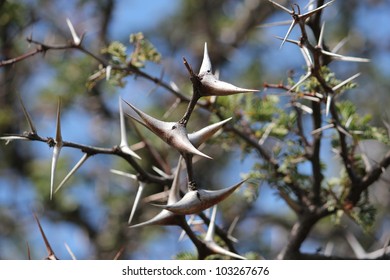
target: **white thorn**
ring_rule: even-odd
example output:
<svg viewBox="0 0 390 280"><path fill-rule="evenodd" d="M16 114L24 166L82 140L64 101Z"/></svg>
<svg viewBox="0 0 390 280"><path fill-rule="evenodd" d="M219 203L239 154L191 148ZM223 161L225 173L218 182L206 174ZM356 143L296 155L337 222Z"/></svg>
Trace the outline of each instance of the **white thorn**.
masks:
<svg viewBox="0 0 390 280"><path fill-rule="evenodd" d="M81 41L81 40L77 34L69 18L66 18L66 21L71 33L73 40L73 41L76 46L80 45Z"/></svg>
<svg viewBox="0 0 390 280"><path fill-rule="evenodd" d="M66 176L58 186L54 192L54 193L58 193L57 192L69 179L81 166L88 158L89 156L88 154L84 154L83 156L76 164L72 169Z"/></svg>
<svg viewBox="0 0 390 280"><path fill-rule="evenodd" d="M134 157L138 159L141 159L141 157L137 155L134 151L132 151L128 145L126 137L126 131L124 117L122 105L121 98L119 98L119 103L120 121L120 133L121 141L119 146L121 150L121 151Z"/></svg>

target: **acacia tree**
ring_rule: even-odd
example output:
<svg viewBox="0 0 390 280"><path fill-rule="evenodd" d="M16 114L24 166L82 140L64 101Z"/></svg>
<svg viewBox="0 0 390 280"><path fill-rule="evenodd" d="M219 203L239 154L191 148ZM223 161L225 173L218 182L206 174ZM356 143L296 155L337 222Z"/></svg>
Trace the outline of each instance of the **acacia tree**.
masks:
<svg viewBox="0 0 390 280"><path fill-rule="evenodd" d="M26 132L8 122L1 139L13 143L3 148L13 154L14 164L22 172L29 172L29 165L23 166L34 157L25 152L26 144L12 140L46 143L52 150L51 162L37 181L43 209L35 218L48 247L48 258L56 258L37 216L70 221L86 231L96 246L96 258L110 258L117 251L130 258L132 249L141 245L136 241L149 242L143 234L153 232L159 233L168 226L178 227L184 231L194 246L193 252L177 252L177 258L270 258L291 259L314 258L382 258L388 255L389 249L386 243L371 253L362 253L351 229L351 221L366 233L381 229L374 223L378 215L369 193L375 183L386 178L382 175L390 163L390 154L387 150L388 138L386 130L372 125L369 118L360 116L351 100L341 98L345 92L356 90L355 80L360 74L351 73L350 78L342 79L330 68L333 61L348 63L368 63L368 59L338 54L338 48L331 49L322 15L334 2L318 1L307 6L293 5L289 8L281 2L268 1L246 6L222 42L195 43L198 56L185 55L178 63L181 74L168 78L146 71L151 64L159 63L164 56L141 32L130 35L128 44L117 41L109 42L104 34L115 3L109 1L102 9L102 29L97 50L68 18L62 32L67 40L48 42L30 36L26 39L33 49L20 55L9 56L1 62L4 77L13 72L12 68L37 58L38 54L50 55L62 53L63 57L50 58L67 76L65 82L74 84L72 72L85 83L88 93L80 101L92 115L96 113L104 117L106 123L119 128L106 133L100 128L87 139L87 144L67 138L61 112L75 104L84 85L75 85L57 100L49 99L47 107L55 108L55 133L48 137L42 135L22 92L18 103L17 93L11 87L4 91L9 104L16 104L12 112L19 112L28 128ZM268 17L271 11L283 11L290 16L284 37L279 37L282 51L288 43L300 51L306 72L300 77L290 76L282 82L256 77L252 86L238 87L219 77L211 65L221 65L233 48L243 46L250 30ZM72 181L82 174L82 169L91 162L98 160L98 155L121 160L95 167L98 171L83 177L87 180L103 180L97 173L118 175L126 179L115 183L136 186L119 192L101 194L102 203L109 209L104 231L95 227L83 213L83 207L70 202L65 193ZM156 85L163 101L147 113L132 104L140 94L132 91L125 97L119 97L119 104L111 111L109 103L118 102L116 92L133 78L137 84L146 81ZM253 166L228 188L220 184L209 188L226 162L237 160L228 156L238 146L244 158L254 154ZM261 185L267 185L283 200L294 217L262 215L254 211ZM245 231L260 234L268 223L273 230L281 228L276 234L281 240L276 249L250 239ZM334 153L340 164L338 177L327 177L327 160L323 150ZM321 239L320 244L328 245L325 251L303 252L302 245L309 239ZM192 11L198 9L204 12L222 5L218 0L212 3L199 1L199 6L191 6ZM67 150L78 151L74 167L61 160ZM355 255L348 251L329 252L330 245L336 243L343 249L348 242ZM216 26L207 25L210 36L220 31ZM216 221L217 210L223 214L222 224ZM108 89L114 92L109 98L103 94ZM237 229L226 226L238 222ZM297 32L298 38L292 38L291 31ZM381 148L378 156L371 151ZM86 205L89 201L81 199L80 204ZM9 41L4 31L3 42ZM38 173L35 160L33 173Z"/></svg>

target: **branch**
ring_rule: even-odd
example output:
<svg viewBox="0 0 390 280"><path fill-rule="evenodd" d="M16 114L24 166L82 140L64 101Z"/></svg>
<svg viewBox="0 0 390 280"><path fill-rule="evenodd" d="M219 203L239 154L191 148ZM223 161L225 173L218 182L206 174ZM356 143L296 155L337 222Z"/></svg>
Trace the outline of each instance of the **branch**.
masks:
<svg viewBox="0 0 390 280"><path fill-rule="evenodd" d="M82 152L90 156L98 154L104 154L115 155L120 157L127 161L139 174L138 175L140 181L160 184L161 185L170 185L172 181L172 178L161 177L151 174L146 171L136 162L132 156L126 153L122 152L118 145L111 148L104 148L86 145L81 144L67 141L62 142L63 147L68 147L80 150ZM26 140L43 142L47 144L51 147L53 146L55 142L54 138L50 137L42 137L36 134L30 133L26 133L24 134L15 134L6 136L0 138L3 140L24 139Z"/></svg>

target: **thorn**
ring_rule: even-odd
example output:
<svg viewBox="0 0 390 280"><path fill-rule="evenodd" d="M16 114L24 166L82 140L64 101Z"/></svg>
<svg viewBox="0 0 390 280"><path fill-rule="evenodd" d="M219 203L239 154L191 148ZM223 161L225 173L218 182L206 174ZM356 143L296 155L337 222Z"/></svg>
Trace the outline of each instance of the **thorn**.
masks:
<svg viewBox="0 0 390 280"><path fill-rule="evenodd" d="M119 102L120 122L120 131L121 141L119 146L122 152L141 160L141 157L131 150L129 146L128 145L126 135L126 130L125 126L123 110L122 105L121 98L119 98Z"/></svg>
<svg viewBox="0 0 390 280"><path fill-rule="evenodd" d="M322 54L324 54L330 56L332 59L337 60L351 62L358 62L365 63L370 62L370 59L362 58L357 57L345 56L331 52L325 51L326 50L321 50Z"/></svg>
<svg viewBox="0 0 390 280"><path fill-rule="evenodd" d="M212 242L213 240L215 228L215 224L217 209L217 205L214 205L213 207L211 216L208 228L208 230L204 239L204 241L208 242Z"/></svg>
<svg viewBox="0 0 390 280"><path fill-rule="evenodd" d="M54 194L58 192L59 190L69 179L81 166L89 157L91 155L85 154L83 156L76 164L72 169L61 182L58 186L54 192Z"/></svg>
<svg viewBox="0 0 390 280"><path fill-rule="evenodd" d="M5 145L8 145L11 141L16 140L30 140L24 136L10 135L12 136L4 136L0 137L0 139L5 141Z"/></svg>
<svg viewBox="0 0 390 280"><path fill-rule="evenodd" d="M278 3L275 2L271 0L267 0L270 2L274 5L281 9L290 14L292 14L295 12L292 10L290 10L286 8Z"/></svg>
<svg viewBox="0 0 390 280"><path fill-rule="evenodd" d="M228 238L232 241L236 243L239 241L234 237L233 238L232 234L238 222L239 218L239 216L236 216L228 229L227 234Z"/></svg>
<svg viewBox="0 0 390 280"><path fill-rule="evenodd" d="M239 259L245 260L246 258L244 257L229 251L217 244L214 240L215 221L216 217L217 209L217 205L214 205L210 220L210 221L206 235L204 241L206 245L211 251L215 253L224 255Z"/></svg>
<svg viewBox="0 0 390 280"><path fill-rule="evenodd" d="M129 227L132 228L144 226L151 225L166 225L164 226L173 225L179 225L175 217L177 215L167 210L163 209L161 212L151 219L141 223ZM180 180L181 168L183 159L180 155L173 182L169 192L167 205L177 203L180 199Z"/></svg>
<svg viewBox="0 0 390 280"><path fill-rule="evenodd" d="M79 46L81 42L81 40L77 34L69 18L66 18L66 21L71 33L73 40L74 44L77 46Z"/></svg>
<svg viewBox="0 0 390 280"><path fill-rule="evenodd" d="M321 27L319 38L318 42L318 46L322 49L323 45L323 39L325 24L325 23L324 21Z"/></svg>
<svg viewBox="0 0 390 280"><path fill-rule="evenodd" d="M178 123L161 121L152 117L138 109L129 103L125 101L137 114L143 121L144 123L141 122L135 118L131 117L136 120L145 126L161 139L168 144L173 147L181 153L198 155L209 159L213 159L196 149L190 141L188 137L187 129L184 125L179 122Z"/></svg>
<svg viewBox="0 0 390 280"><path fill-rule="evenodd" d="M320 128L316 129L311 132L312 135L319 133L327 129L333 128L334 126L334 124L329 124L327 125L326 125Z"/></svg>
<svg viewBox="0 0 390 280"><path fill-rule="evenodd" d="M337 85L332 88L333 91L336 91L342 87L356 78L360 76L360 73L358 73L354 75L343 81Z"/></svg>
<svg viewBox="0 0 390 280"><path fill-rule="evenodd" d="M284 38L283 39L282 44L281 42L280 49L281 49L286 41L291 32L293 28L296 24L296 21L293 21L290 26Z"/></svg>
<svg viewBox="0 0 390 280"><path fill-rule="evenodd" d="M328 116L332 100L332 96L330 95L327 96L326 105L326 116Z"/></svg>
<svg viewBox="0 0 390 280"><path fill-rule="evenodd" d="M207 43L205 43L204 50L204 54L202 63L198 77L201 85L200 92L201 96L223 96L241 93L257 92L260 90L240 88L228 83L221 81L211 72L212 68L211 62L208 53L207 47Z"/></svg>
<svg viewBox="0 0 390 280"><path fill-rule="evenodd" d="M28 261L29 260L31 260L31 254L30 247L28 242L26 242L27 250Z"/></svg>
<svg viewBox="0 0 390 280"><path fill-rule="evenodd" d="M141 182L139 182L139 186L137 192L133 205L128 221L128 224L131 224L132 220L134 216L135 211L138 206L139 202L145 186L145 183Z"/></svg>
<svg viewBox="0 0 390 280"><path fill-rule="evenodd" d="M51 260L58 260L58 259L55 254L45 234L38 218L36 214L34 212L33 215L36 221L40 232L45 244L48 255L46 259Z"/></svg>
<svg viewBox="0 0 390 280"><path fill-rule="evenodd" d="M77 259L72 251L66 242L65 241L64 245L70 256L71 256L72 260L77 260Z"/></svg>
<svg viewBox="0 0 390 280"><path fill-rule="evenodd" d="M113 261L114 260L118 260L122 255L125 250L125 246L122 246L119 251L118 251L114 257Z"/></svg>
<svg viewBox="0 0 390 280"><path fill-rule="evenodd" d="M212 74L212 66L208 52L207 45L206 41L204 47L204 53L202 63L199 72L199 76L207 75L208 74Z"/></svg>
<svg viewBox="0 0 390 280"><path fill-rule="evenodd" d="M37 130L31 118L31 117L26 109L22 100L20 96L18 95L20 103L22 107L23 112L26 118L30 128L30 131L35 135L37 135Z"/></svg>
<svg viewBox="0 0 390 280"><path fill-rule="evenodd" d="M61 114L61 99L59 99L57 113L56 130L55 145L53 149L52 161L51 170L50 194L50 200L52 200L53 194L54 181L56 168L57 167L57 163L63 143L62 139L61 130L61 122L60 118Z"/></svg>
<svg viewBox="0 0 390 280"><path fill-rule="evenodd" d="M191 143L197 148L211 137L218 131L223 127L223 125L232 119L232 117L229 118L214 124L208 126L196 132L194 132L188 135L188 137Z"/></svg>
<svg viewBox="0 0 390 280"><path fill-rule="evenodd" d="M182 199L175 203L166 205L160 205L152 204L158 207L168 210L176 214L182 215L195 214L199 213L208 208L222 201L232 194L233 192L245 182L245 179L237 184L228 188L219 190L205 190L201 189L189 191L186 193Z"/></svg>
<svg viewBox="0 0 390 280"><path fill-rule="evenodd" d="M134 180L138 180L136 175L128 173L125 173L125 172L113 169L110 169L110 171L111 173L126 177L130 178Z"/></svg>
<svg viewBox="0 0 390 280"><path fill-rule="evenodd" d="M109 81L110 79L110 78L112 67L113 66L109 65L106 67L106 81Z"/></svg>

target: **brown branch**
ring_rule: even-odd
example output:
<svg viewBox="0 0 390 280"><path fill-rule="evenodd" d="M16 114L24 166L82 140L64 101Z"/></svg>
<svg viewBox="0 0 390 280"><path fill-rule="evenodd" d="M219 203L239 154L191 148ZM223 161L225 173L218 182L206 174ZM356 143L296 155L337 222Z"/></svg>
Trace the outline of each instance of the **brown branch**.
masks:
<svg viewBox="0 0 390 280"><path fill-rule="evenodd" d="M390 152L388 152L378 164L367 173L366 174L361 180L359 184L355 184L350 190L345 202L345 206L347 209L351 209L360 199L362 192L364 192L370 186L379 179L382 174L390 165Z"/></svg>
<svg viewBox="0 0 390 280"><path fill-rule="evenodd" d="M155 183L162 185L170 185L172 181L172 178L166 178L153 175L146 171L137 163L133 157L121 151L119 147L115 146L111 148L104 148L86 145L81 144L67 141L63 141L63 147L68 147L72 148L77 149L88 155L92 156L98 154L102 154L115 155L120 157L127 161L135 170L138 174L139 180L144 182L148 182ZM25 134L19 134L7 135L10 136L14 136L24 138L27 140L43 142L47 144L51 147L56 143L52 137L42 137L36 134L27 133Z"/></svg>
<svg viewBox="0 0 390 280"><path fill-rule="evenodd" d="M332 214L336 210L330 211L325 207L319 208L313 211L308 210L307 212L303 214L298 217L298 221L294 224L290 233L287 244L280 253L277 258L280 259L296 259L300 254L300 248L302 244L308 236L312 228L317 222L323 218Z"/></svg>

